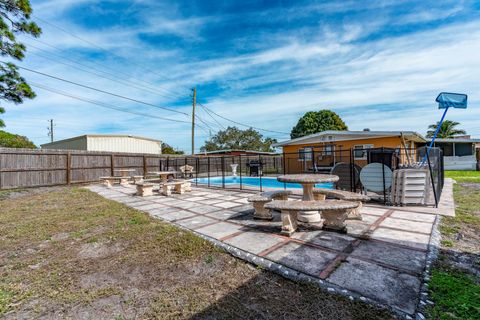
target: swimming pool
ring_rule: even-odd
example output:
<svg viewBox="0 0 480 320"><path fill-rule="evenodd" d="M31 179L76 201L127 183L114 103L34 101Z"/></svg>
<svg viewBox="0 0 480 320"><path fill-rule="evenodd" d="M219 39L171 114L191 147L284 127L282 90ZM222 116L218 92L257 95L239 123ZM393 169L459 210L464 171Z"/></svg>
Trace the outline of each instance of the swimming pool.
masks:
<svg viewBox="0 0 480 320"><path fill-rule="evenodd" d="M286 188L297 189L303 188L300 184L292 183L287 183L279 182L276 178L272 177L262 177L261 182L262 188L283 188L286 184ZM242 185L260 187L260 177L241 177ZM240 177L226 176L225 179L225 185L230 186L240 184ZM222 186L222 177L210 177L210 185L218 186ZM333 189L333 183L320 183L315 185L316 187L323 188ZM208 184L208 178L198 178L196 181L200 184Z"/></svg>

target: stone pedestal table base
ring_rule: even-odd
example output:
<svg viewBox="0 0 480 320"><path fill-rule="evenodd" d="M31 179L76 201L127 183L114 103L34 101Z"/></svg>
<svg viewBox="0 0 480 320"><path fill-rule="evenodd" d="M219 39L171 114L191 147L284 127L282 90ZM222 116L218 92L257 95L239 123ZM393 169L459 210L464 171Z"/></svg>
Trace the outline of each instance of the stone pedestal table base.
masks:
<svg viewBox="0 0 480 320"><path fill-rule="evenodd" d="M297 226L297 221L298 211L286 210L282 210L281 213L282 224L282 228L281 233L285 235L290 236L297 230L298 224Z"/></svg>
<svg viewBox="0 0 480 320"><path fill-rule="evenodd" d="M348 215L348 214L347 210L343 209L341 210L323 210L322 212L322 216L324 220L323 225L323 229L341 232L346 234L347 230L345 222L345 221Z"/></svg>
<svg viewBox="0 0 480 320"><path fill-rule="evenodd" d="M253 217L255 219L268 220L272 220L273 216L270 209L266 209L265 206L266 203L270 202L270 200L266 201L257 201L253 203L253 206L255 210Z"/></svg>
<svg viewBox="0 0 480 320"><path fill-rule="evenodd" d="M357 208L351 209L348 210L348 215L347 219L352 220L362 220L362 216L360 212L360 210L362 206L362 202L358 202L359 206Z"/></svg>
<svg viewBox="0 0 480 320"><path fill-rule="evenodd" d="M305 223L318 223L321 221L321 217L318 211L300 211L298 215L298 221ZM305 201L311 201L315 200L313 192L314 184L302 184L303 190L303 195L302 200Z"/></svg>

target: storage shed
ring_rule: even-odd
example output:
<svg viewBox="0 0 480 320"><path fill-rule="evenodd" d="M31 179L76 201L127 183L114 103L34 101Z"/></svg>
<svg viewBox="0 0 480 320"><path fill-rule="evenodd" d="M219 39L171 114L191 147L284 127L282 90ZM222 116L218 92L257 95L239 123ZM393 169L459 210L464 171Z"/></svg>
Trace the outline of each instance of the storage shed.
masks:
<svg viewBox="0 0 480 320"><path fill-rule="evenodd" d="M107 135L94 134L90 135L84 135L40 145L42 149L71 150L78 150L95 151L108 152L131 153L160 154L162 153L161 147L162 141L143 137L128 135Z"/></svg>

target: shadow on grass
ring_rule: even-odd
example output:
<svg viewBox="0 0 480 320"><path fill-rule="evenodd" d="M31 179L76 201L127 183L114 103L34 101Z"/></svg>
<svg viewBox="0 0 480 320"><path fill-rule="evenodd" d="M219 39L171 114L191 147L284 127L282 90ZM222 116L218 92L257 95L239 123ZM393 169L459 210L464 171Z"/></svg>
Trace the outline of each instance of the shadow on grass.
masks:
<svg viewBox="0 0 480 320"><path fill-rule="evenodd" d="M395 319L388 311L379 309L360 302L355 302L341 296L330 294L319 288L309 284L292 282L279 282L279 276L273 275L267 271L263 271L251 280L236 288L200 312L192 316L191 319L307 319Z"/></svg>

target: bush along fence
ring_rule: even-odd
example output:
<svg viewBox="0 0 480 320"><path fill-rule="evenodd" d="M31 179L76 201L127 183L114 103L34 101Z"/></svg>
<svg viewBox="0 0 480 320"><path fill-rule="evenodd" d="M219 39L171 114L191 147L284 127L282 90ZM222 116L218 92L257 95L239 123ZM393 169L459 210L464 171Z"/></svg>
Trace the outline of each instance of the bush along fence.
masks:
<svg viewBox="0 0 480 320"><path fill-rule="evenodd" d="M131 175L147 176L149 172L171 170L180 172L181 167L187 165L194 168L192 178L195 184L210 187L257 191L261 191L271 188L288 187L282 183L278 183L275 177L284 174L313 173L335 174L341 177L335 186L341 189L358 192L364 187L361 182L360 175L366 165L377 163L381 169L370 172L370 178L380 186L377 192L382 202L389 203L391 198L392 184L392 171L404 168L416 168L425 154L425 148L412 149L398 148L341 149L315 148L303 148L299 152L270 155L229 155L215 156L201 155L189 156L118 153L66 150L0 149L0 189L20 188L98 182L101 176L115 176L115 169L133 169ZM439 199L443 185L443 156L440 149L432 149L426 167L433 186L435 201Z"/></svg>

